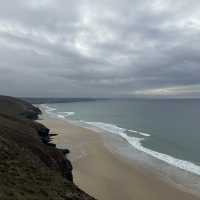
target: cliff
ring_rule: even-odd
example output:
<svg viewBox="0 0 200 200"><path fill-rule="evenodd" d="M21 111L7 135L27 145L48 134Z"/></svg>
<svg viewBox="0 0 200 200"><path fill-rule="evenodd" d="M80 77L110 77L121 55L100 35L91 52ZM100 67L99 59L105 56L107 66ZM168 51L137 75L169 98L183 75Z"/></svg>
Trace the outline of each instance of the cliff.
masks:
<svg viewBox="0 0 200 200"><path fill-rule="evenodd" d="M0 199L5 200L64 200L92 200L94 199L82 191L73 183L72 166L66 155L70 151L66 149L64 150L57 149L54 144L49 143L52 137L49 133L49 129L39 123L34 121L41 112L40 110L29 103L22 100L10 97L0 96Z"/></svg>

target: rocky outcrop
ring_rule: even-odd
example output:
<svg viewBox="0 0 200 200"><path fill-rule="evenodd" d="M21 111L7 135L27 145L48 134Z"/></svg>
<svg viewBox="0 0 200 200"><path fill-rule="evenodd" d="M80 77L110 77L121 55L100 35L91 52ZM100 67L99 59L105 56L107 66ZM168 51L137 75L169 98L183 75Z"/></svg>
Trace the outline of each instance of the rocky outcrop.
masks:
<svg viewBox="0 0 200 200"><path fill-rule="evenodd" d="M8 97L0 97L0 181L0 199L7 200L30 200L34 199L47 200L70 200L90 200L94 199L75 186L73 182L72 169L71 162L67 159L68 149L61 150L56 148L55 144L51 144L51 139L56 135L49 134L49 129L43 125L32 120L36 119L41 112L41 111L30 104L14 98Z"/></svg>
<svg viewBox="0 0 200 200"><path fill-rule="evenodd" d="M24 118L33 120L37 119L39 114L41 114L41 113L40 109L27 102L17 98L5 96L0 95L0 112L5 114L8 115L15 116L19 118Z"/></svg>

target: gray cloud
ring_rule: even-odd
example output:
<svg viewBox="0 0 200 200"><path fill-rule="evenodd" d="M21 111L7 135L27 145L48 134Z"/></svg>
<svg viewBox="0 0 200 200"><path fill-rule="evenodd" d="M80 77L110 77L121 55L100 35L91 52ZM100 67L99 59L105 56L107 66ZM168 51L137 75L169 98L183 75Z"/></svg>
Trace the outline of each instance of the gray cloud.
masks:
<svg viewBox="0 0 200 200"><path fill-rule="evenodd" d="M0 14L0 93L15 96L74 97L87 96L91 97L154 96L200 97L200 69L199 65L200 55L199 37L200 33L200 2L196 0L179 0L175 1L169 0L125 0L121 1L111 0L29 0L1 1Z"/></svg>

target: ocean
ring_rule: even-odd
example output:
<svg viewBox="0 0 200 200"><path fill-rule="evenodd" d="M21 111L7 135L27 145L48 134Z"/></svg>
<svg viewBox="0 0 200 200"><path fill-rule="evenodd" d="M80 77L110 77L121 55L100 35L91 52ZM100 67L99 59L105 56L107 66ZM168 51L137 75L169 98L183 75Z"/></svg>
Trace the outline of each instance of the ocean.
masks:
<svg viewBox="0 0 200 200"><path fill-rule="evenodd" d="M79 125L93 128L97 128L109 134L121 136L123 138L127 141L127 146L134 151L135 150L142 152L148 156L174 167L197 176L200 176L200 125L200 100L188 99L171 99L161 100L157 99L151 100L144 100L138 99L134 100L130 99L128 100L99 100L86 102L56 103L43 105L48 113L59 118L71 120L79 123Z"/></svg>

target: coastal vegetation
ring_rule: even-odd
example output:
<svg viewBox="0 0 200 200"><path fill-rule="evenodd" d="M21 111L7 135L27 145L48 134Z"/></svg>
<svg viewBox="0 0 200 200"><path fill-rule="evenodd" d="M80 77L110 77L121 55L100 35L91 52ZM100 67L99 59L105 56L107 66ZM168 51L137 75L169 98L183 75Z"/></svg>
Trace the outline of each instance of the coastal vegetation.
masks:
<svg viewBox="0 0 200 200"><path fill-rule="evenodd" d="M27 102L20 99L4 96L0 96L0 199L5 200L83 200L93 200L93 198L88 195L77 187L73 182L72 167L71 162L67 159L68 149L57 149L55 145L51 143L51 138L56 135L50 134L50 133L48 128L41 124L35 121L41 112L38 108Z"/></svg>

